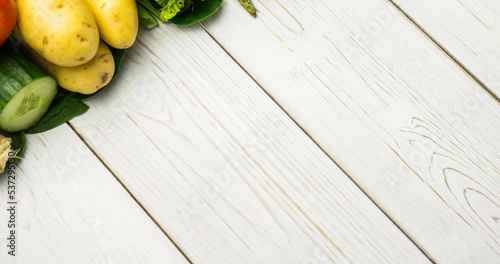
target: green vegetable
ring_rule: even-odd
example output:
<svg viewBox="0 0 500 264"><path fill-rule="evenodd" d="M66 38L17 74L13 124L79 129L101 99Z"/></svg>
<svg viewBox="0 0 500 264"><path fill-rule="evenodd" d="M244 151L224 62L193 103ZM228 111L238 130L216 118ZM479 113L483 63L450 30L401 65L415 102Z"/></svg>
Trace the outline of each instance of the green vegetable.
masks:
<svg viewBox="0 0 500 264"><path fill-rule="evenodd" d="M193 0L192 7L186 9L169 20L171 22L178 25L187 25L195 23L204 19L216 12L221 5L223 1L221 0Z"/></svg>
<svg viewBox="0 0 500 264"><path fill-rule="evenodd" d="M160 19L165 22L169 20L175 16L184 8L185 4L184 5L184 0L157 0L158 4L163 7L161 9Z"/></svg>
<svg viewBox="0 0 500 264"><path fill-rule="evenodd" d="M23 52L18 47L13 47L11 43L7 41L0 49L0 128L6 131L13 132L25 130L35 125L43 116L47 111L57 92L57 85L55 80L46 74Z"/></svg>
<svg viewBox="0 0 500 264"><path fill-rule="evenodd" d="M161 11L160 10L161 7L157 5L155 7L150 0L136 0L137 3L142 6L146 8L149 12L155 16L155 17L160 18Z"/></svg>
<svg viewBox="0 0 500 264"><path fill-rule="evenodd" d="M168 22L169 21L175 24L182 25L187 25L195 23L208 17L218 10L223 1L221 0L157 0L153 1L147 0L136 0L138 4L142 6L159 19L164 22ZM148 26L147 21L142 24Z"/></svg>
<svg viewBox="0 0 500 264"><path fill-rule="evenodd" d="M152 29L158 26L159 25L157 21L154 17L154 16L149 13L146 7L145 7L141 4L137 4L137 8L139 20L139 23L144 26L148 29Z"/></svg>
<svg viewBox="0 0 500 264"><path fill-rule="evenodd" d="M254 17L256 17L256 11L251 1L252 0L238 0L241 5L248 11L248 13Z"/></svg>

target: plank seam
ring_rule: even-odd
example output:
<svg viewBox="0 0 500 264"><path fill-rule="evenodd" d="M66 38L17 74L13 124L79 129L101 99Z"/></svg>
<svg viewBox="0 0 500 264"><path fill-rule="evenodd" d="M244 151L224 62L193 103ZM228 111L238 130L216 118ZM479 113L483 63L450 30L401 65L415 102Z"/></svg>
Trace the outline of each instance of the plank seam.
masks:
<svg viewBox="0 0 500 264"><path fill-rule="evenodd" d="M364 195L396 226L417 248L424 256L428 258L431 263L436 264L435 260L430 257L430 253L429 255L422 246L418 243L398 224L390 216L368 193L355 181L353 176L348 173L335 159L335 158L328 154L324 148L320 146L318 142L285 110L277 101L273 96L266 91L263 87L225 48L217 40L200 21L198 24L211 38L214 42L218 44L221 49L248 75L251 79L279 108L287 117L291 119L294 124L319 148L350 180L354 183L357 188L361 190Z"/></svg>
<svg viewBox="0 0 500 264"><path fill-rule="evenodd" d="M191 260L180 247L172 238L165 229L161 227L161 226L154 218L150 213L138 200L125 185L107 164L103 160L94 150L89 144L78 132L73 126L70 122L66 122L68 125L79 138L87 147L92 153L104 166L113 176L118 182L126 191L130 196L140 207L161 231L169 240L182 255L190 264L194 264Z"/></svg>
<svg viewBox="0 0 500 264"><path fill-rule="evenodd" d="M448 56L451 61L452 61L467 74L484 90L488 93L500 104L500 95L496 95L492 90L488 88L486 84L483 82L474 74L462 63L454 56L443 46L435 39L433 38L431 34L427 31L408 14L396 3L392 0L386 0L391 4L404 16L424 35L432 42L434 43L436 47Z"/></svg>

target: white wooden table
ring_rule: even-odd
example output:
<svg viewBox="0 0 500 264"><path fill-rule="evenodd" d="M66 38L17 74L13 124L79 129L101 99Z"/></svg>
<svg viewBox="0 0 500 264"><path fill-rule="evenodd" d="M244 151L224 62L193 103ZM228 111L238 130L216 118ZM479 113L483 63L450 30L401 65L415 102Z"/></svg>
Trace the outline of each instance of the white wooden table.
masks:
<svg viewBox="0 0 500 264"><path fill-rule="evenodd" d="M29 136L26 157L16 168L17 204L16 257L7 254L9 211L0 210L0 263L414 263L500 263L500 2L496 0L379 0L253 1L259 13L255 20L234 0L227 0L217 14L199 24L185 27L165 24L153 30L141 30L136 44L125 53L120 75L102 94L87 101L91 108L86 114L50 132ZM0 177L0 202L7 208L7 177Z"/></svg>

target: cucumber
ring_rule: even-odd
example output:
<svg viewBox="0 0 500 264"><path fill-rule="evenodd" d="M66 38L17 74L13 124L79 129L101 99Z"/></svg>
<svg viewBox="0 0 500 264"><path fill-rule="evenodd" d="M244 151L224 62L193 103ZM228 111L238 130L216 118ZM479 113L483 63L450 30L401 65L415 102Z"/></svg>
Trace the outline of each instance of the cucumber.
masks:
<svg viewBox="0 0 500 264"><path fill-rule="evenodd" d="M7 41L0 48L0 128L6 131L13 132L22 131L32 127L40 120L47 111L57 92L57 84L55 79L44 73L24 52Z"/></svg>

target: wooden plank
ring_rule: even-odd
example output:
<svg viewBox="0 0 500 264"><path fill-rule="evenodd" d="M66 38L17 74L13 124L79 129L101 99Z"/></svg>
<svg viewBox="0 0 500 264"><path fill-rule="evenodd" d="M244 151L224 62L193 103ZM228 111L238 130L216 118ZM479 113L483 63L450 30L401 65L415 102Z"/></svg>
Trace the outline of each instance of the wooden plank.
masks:
<svg viewBox="0 0 500 264"><path fill-rule="evenodd" d="M404 0L391 0L396 4L416 23L469 71L493 93L500 98L500 45L500 1L494 0L424 0L420 1Z"/></svg>
<svg viewBox="0 0 500 264"><path fill-rule="evenodd" d="M326 1L254 1L259 12L257 19L248 16L236 2L226 1L218 16L202 23L213 37L303 128L385 211L410 236L438 263L496 263L500 262L500 119L500 105L390 3L385 1Z"/></svg>
<svg viewBox="0 0 500 264"><path fill-rule="evenodd" d="M106 91L89 101L91 109L85 115L71 123L82 136L186 254L194 263L348 263L429 263L428 259L411 242L270 99L199 26L180 27L163 25L151 31L141 31L137 42L132 49L127 51L120 76Z"/></svg>
<svg viewBox="0 0 500 264"><path fill-rule="evenodd" d="M52 131L38 135L29 135L27 149L24 159L13 170L15 174L15 187L17 204L15 233L17 246L15 256L7 255L7 239L11 231L6 227L11 215L7 211L7 180L8 172L0 176L0 202L3 208L0 214L0 248L0 263L188 263L179 251L102 164L68 126L64 125Z"/></svg>

